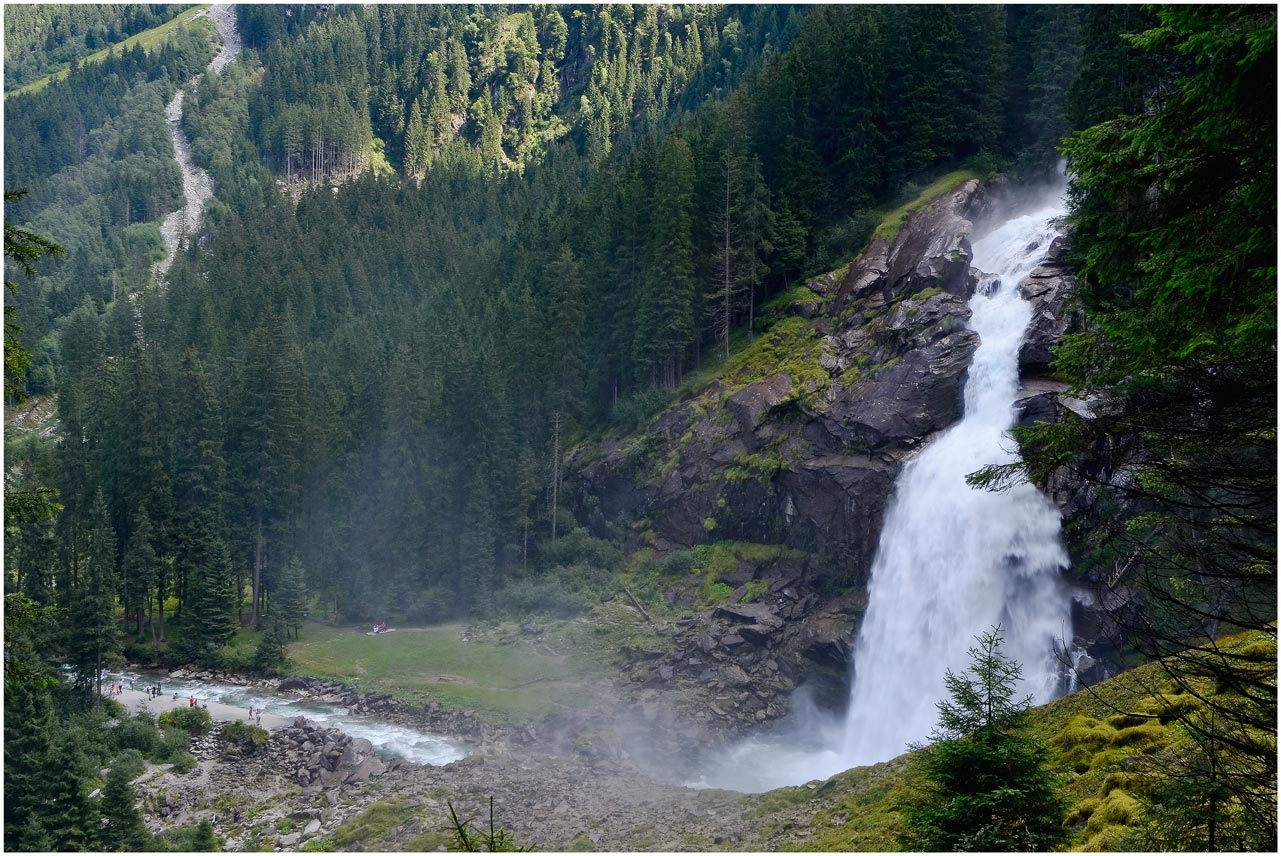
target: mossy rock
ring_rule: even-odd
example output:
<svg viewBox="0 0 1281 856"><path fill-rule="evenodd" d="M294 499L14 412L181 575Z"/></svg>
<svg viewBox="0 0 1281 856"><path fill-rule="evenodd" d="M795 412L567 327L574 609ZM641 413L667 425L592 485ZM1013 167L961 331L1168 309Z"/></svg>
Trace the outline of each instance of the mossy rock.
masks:
<svg viewBox="0 0 1281 856"><path fill-rule="evenodd" d="M1087 833L1092 835L1106 826L1131 825L1138 817L1141 811L1140 803L1126 790L1118 788L1108 793L1091 814L1086 827Z"/></svg>
<svg viewBox="0 0 1281 856"><path fill-rule="evenodd" d="M1112 726L1081 714L1072 718L1055 741L1065 748L1080 746L1101 749L1112 744L1114 738L1117 732Z"/></svg>
<svg viewBox="0 0 1281 856"><path fill-rule="evenodd" d="M1136 783L1135 777L1128 773L1122 772L1114 772L1107 775L1100 790L1100 797L1106 800L1114 790L1131 791Z"/></svg>
<svg viewBox="0 0 1281 856"><path fill-rule="evenodd" d="M1084 773L1089 770L1096 754L1091 747L1084 745L1076 745L1063 756L1061 761L1062 765L1078 773Z"/></svg>
<svg viewBox="0 0 1281 856"><path fill-rule="evenodd" d="M1086 823L1101 804L1102 800L1095 798L1087 798L1075 806L1069 813L1064 822L1065 827L1077 827L1082 826Z"/></svg>
<svg viewBox="0 0 1281 856"><path fill-rule="evenodd" d="M1106 719L1107 724L1113 728L1119 730L1125 729L1135 726L1146 724L1152 721L1152 717L1123 713L1110 716Z"/></svg>
<svg viewBox="0 0 1281 856"><path fill-rule="evenodd" d="M1167 724L1191 712L1204 706L1203 702L1194 695L1187 693L1181 694L1162 694L1154 696L1139 703L1138 708L1140 712L1147 713L1157 716L1160 723Z"/></svg>
<svg viewBox="0 0 1281 856"><path fill-rule="evenodd" d="M1147 723L1126 728L1117 732L1112 741L1113 746L1118 747L1163 745L1167 739L1167 734L1164 727L1156 723Z"/></svg>
<svg viewBox="0 0 1281 856"><path fill-rule="evenodd" d="M1126 852L1134 849L1133 830L1126 826L1109 826L1101 829L1089 837L1083 846L1077 849L1083 852Z"/></svg>
<svg viewBox="0 0 1281 856"><path fill-rule="evenodd" d="M1089 770L1100 770L1109 768L1118 764L1125 759L1130 757L1132 753L1120 748L1111 748L1095 753L1089 765Z"/></svg>
<svg viewBox="0 0 1281 856"><path fill-rule="evenodd" d="M1277 647L1275 641L1261 640L1241 646L1236 652L1241 657L1252 662L1269 663L1275 664L1277 657Z"/></svg>

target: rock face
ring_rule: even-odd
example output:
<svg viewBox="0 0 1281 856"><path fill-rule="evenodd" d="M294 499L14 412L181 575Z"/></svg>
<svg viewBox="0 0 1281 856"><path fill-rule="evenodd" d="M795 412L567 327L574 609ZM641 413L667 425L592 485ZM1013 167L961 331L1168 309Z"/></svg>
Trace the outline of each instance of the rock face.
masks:
<svg viewBox="0 0 1281 856"><path fill-rule="evenodd" d="M1019 286L1021 295L1033 304L1033 316L1020 351L1020 369L1025 377L1047 374L1053 362L1052 349L1062 335L1073 325L1082 323L1069 308L1069 301L1075 289L1076 277L1071 272L1067 264L1068 238L1060 236L1052 242L1043 261Z"/></svg>
<svg viewBox="0 0 1281 856"><path fill-rule="evenodd" d="M906 455L961 417L966 370L979 338L966 324L977 272L970 268L972 219L985 214L988 202L974 180L940 196L906 221L892 242L875 241L847 272L817 277L789 308L789 316L750 346L743 365L660 415L644 433L576 449L568 460L567 492L578 516L600 536L648 543L661 551L720 541L778 545L792 551L786 559L744 563L718 580L733 589L729 610L767 605L777 622L739 620L725 609L679 637L670 662L636 664L642 686L703 681L718 687L702 717L727 723L779 716L787 707L773 696L790 692L802 675L832 680L831 696L840 695L847 680L848 645L862 607L860 594L831 609L833 587L862 592L896 476ZM730 659L766 690L764 699L738 686ZM693 606L692 593L673 590L670 602Z"/></svg>
<svg viewBox="0 0 1281 856"><path fill-rule="evenodd" d="M620 536L606 520L645 520L658 540L681 547L719 539L779 544L814 554L844 569L839 583L859 583L870 565L885 506L903 455L960 417L965 373L978 336L965 327L970 312L964 302L975 283L968 239L972 226L967 216L984 208L977 182L971 181L934 201L905 224L891 246L876 242L839 282L831 275L810 282L823 313L811 323L792 318L752 346L761 358L752 375L726 377L661 415L644 435L576 450L570 457L571 495L577 499L580 518L592 522L598 534Z"/></svg>

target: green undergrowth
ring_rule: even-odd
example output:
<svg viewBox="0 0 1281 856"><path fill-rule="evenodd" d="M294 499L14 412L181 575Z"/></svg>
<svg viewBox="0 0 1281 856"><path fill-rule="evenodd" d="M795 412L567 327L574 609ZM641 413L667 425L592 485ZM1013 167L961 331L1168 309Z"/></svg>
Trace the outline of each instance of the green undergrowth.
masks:
<svg viewBox="0 0 1281 856"><path fill-rule="evenodd" d="M729 597L733 590L727 580L744 562L759 566L779 559L804 559L808 553L780 545L732 541L718 541L711 544L696 546L689 551L693 559L693 569L699 579L698 604L705 608L724 603ZM748 582L746 595L743 602L754 600L765 592L764 581Z"/></svg>
<svg viewBox="0 0 1281 856"><path fill-rule="evenodd" d="M407 803L396 801L378 801L370 805L365 811L337 829L326 838L317 840L324 843L323 847L317 845L317 850L347 850L352 849L366 851L384 849L383 845L392 831L409 823L415 815L415 809Z"/></svg>
<svg viewBox="0 0 1281 856"><path fill-rule="evenodd" d="M554 711L590 706L595 698L589 685L596 668L586 657L556 654L535 640L520 638L518 632L504 639L464 638L463 625L404 628L388 635L366 636L364 626L339 628L308 623L300 641L290 644L287 652L295 674L343 681L363 691L387 693L416 705L434 701L448 708L470 710L490 720L515 721L539 718Z"/></svg>
<svg viewBox="0 0 1281 856"><path fill-rule="evenodd" d="M981 178L980 174L970 169L962 169L948 173L921 190L913 198L886 214L873 232L872 241L880 240L891 245L904 226L912 216L924 208L937 197L954 189L966 181Z"/></svg>
<svg viewBox="0 0 1281 856"><path fill-rule="evenodd" d="M96 63L106 58L112 50L118 55L126 50L130 50L136 45L140 45L149 52L160 47L180 31L189 26L203 27L209 30L212 37L217 29L207 15L196 18L200 11L208 9L211 4L200 4L185 11L165 23L136 34L113 45L89 55L80 60L81 65ZM68 67L32 81L21 87L5 93L6 98L13 95L37 92L47 87L50 83L67 77L70 71Z"/></svg>
<svg viewBox="0 0 1281 856"><path fill-rule="evenodd" d="M848 852L881 852L898 850L897 836L904 832L900 811L909 793L906 755L885 763L852 769L825 782L775 790L759 797L753 813L766 819L760 834L777 849L787 851Z"/></svg>
<svg viewBox="0 0 1281 856"><path fill-rule="evenodd" d="M830 375L818 362L823 346L823 339L814 324L800 317L788 317L775 324L769 331L760 335L744 350L731 356L720 371L720 379L726 384L729 393L785 371L791 378L792 390L783 404L793 400L803 405L812 405L830 384Z"/></svg>

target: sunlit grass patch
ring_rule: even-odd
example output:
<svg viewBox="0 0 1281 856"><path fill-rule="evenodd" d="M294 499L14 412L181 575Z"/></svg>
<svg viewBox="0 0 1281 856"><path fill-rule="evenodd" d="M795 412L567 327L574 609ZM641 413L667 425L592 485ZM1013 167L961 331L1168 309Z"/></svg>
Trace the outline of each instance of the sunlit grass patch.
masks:
<svg viewBox="0 0 1281 856"><path fill-rule="evenodd" d="M592 690L584 682L594 671L584 659L540 649L531 641L516 639L505 644L492 640L464 639L462 625L445 625L423 628L401 628L387 635L365 636L365 627L339 628L307 624L300 641L291 644L287 652L295 673L353 683L363 691L387 693L412 703L436 702L450 708L475 710L478 714L495 719L531 719L559 710L586 706L593 700Z"/></svg>

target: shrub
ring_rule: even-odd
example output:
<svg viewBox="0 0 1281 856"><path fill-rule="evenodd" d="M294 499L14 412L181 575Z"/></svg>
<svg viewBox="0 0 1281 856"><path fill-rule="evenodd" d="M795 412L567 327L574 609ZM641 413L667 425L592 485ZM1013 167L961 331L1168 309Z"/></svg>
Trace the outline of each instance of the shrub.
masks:
<svg viewBox="0 0 1281 856"><path fill-rule="evenodd" d="M131 781L144 773L146 769L145 756L137 749L131 748L123 751L115 758L111 765L113 769L121 769L125 771L127 779Z"/></svg>
<svg viewBox="0 0 1281 856"><path fill-rule="evenodd" d="M590 603L564 579L554 574L542 577L515 581L505 586L494 600L495 606L502 611L520 615L535 614L557 617L571 617L587 611Z"/></svg>
<svg viewBox="0 0 1281 856"><path fill-rule="evenodd" d="M266 745L270 738L269 733L260 727L241 721L232 721L226 725L223 734L228 741L239 744L244 748L252 750Z"/></svg>
<svg viewBox="0 0 1281 856"><path fill-rule="evenodd" d="M140 712L135 716L122 720L113 731L115 745L122 750L136 750L146 756L152 755L161 744L161 736L154 719L147 712Z"/></svg>
<svg viewBox="0 0 1281 856"><path fill-rule="evenodd" d="M193 736L206 734L212 727L212 718L206 709L200 708L184 707L167 711L161 714L157 721L163 727L170 727L179 728Z"/></svg>
<svg viewBox="0 0 1281 856"><path fill-rule="evenodd" d="M543 547L539 564L546 568L562 566L585 565L600 569L608 570L616 568L621 560L621 554L618 548L609 541L596 538L584 529L579 528L569 532L554 542Z"/></svg>
<svg viewBox="0 0 1281 856"><path fill-rule="evenodd" d="M178 756L187 752L190 741L190 735L184 730L174 727L163 727L160 742L153 751L152 760L158 763L164 763L173 762Z"/></svg>
<svg viewBox="0 0 1281 856"><path fill-rule="evenodd" d="M194 755L188 752L184 751L174 757L171 762L173 771L179 773L184 774L194 769L197 765L197 761Z"/></svg>

